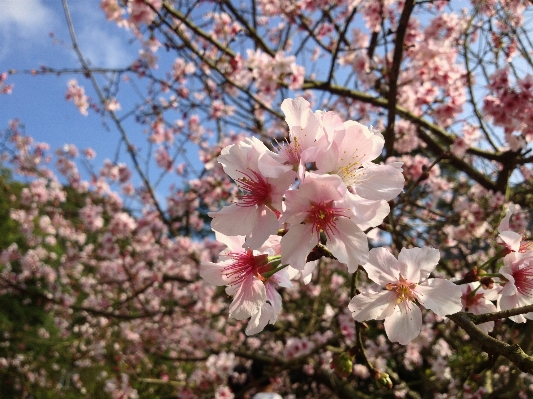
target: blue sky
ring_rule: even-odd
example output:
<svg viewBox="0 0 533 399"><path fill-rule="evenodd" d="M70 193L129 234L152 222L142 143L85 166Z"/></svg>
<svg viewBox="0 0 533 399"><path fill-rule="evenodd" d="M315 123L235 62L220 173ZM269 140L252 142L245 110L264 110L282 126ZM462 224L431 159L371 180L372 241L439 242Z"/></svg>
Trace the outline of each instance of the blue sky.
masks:
<svg viewBox="0 0 533 399"><path fill-rule="evenodd" d="M85 87L87 94L91 95L89 82L82 77L69 74L58 76L31 76L27 74L16 74L8 77L7 83L14 83L13 94L0 96L0 129L4 130L12 118L19 118L25 127L25 132L39 141L48 142L53 150L67 143L76 144L80 150L89 146L97 152L96 164L100 166L105 159L114 157L118 141L118 133L111 127L109 131L103 126L101 116L89 111L89 116L82 116L74 104L65 100L68 81L74 77ZM21 71L38 68L42 65L54 68L79 67L79 63L70 46L70 40L61 0L3 0L0 16L0 72L11 70ZM107 21L98 0L80 1L69 1L70 10L81 50L93 65L103 67L125 67L133 61L138 53L139 47L136 43L129 40L131 33Z"/></svg>
<svg viewBox="0 0 533 399"><path fill-rule="evenodd" d="M70 74L32 76L28 73L17 73L8 77L7 84L14 84L13 94L0 96L0 131L4 131L11 119L18 118L23 126L25 133L37 141L50 144L51 151L69 144L75 144L80 151L89 147L96 151L97 156L92 162L96 172L101 167L106 159L116 160L121 135L111 121L89 109L89 116L82 115L74 104L65 99L68 80L76 78L88 96L97 99L89 80L80 75ZM0 15L0 73L8 70L25 71L38 68L42 65L55 69L80 68L80 63L71 47L71 41L61 0L3 0ZM132 33L106 20L105 13L99 8L100 0L70 0L68 4L79 46L85 58L92 66L107 68L121 68L129 66L138 56L140 47L137 41L132 40ZM171 186L182 187L186 179L172 172L160 181L161 172L151 160L149 170L149 181L159 182L154 191L163 205ZM143 128L129 117L123 124L132 143L145 153L149 148ZM132 109L139 100L126 84L121 84L119 98L123 109L116 114L120 117ZM201 170L203 165L198 159L197 147L187 144L187 153L194 166L192 172ZM118 162L124 162L133 170L132 162L125 150L125 146L121 144ZM141 186L141 179L133 172L132 184L137 187ZM83 179L89 180L90 176L78 163ZM161 60L161 70L165 70L167 60ZM136 207L129 201L125 201L127 207Z"/></svg>

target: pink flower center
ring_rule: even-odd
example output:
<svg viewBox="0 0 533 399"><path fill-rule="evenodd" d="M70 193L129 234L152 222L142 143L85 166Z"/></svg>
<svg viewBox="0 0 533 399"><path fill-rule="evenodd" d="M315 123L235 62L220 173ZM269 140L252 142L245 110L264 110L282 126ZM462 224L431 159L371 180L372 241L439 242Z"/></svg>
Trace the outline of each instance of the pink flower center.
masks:
<svg viewBox="0 0 533 399"><path fill-rule="evenodd" d="M259 279L264 280L261 275L261 267L266 265L268 262L268 255L264 254L262 255L254 256L252 250L248 250L245 252L231 252L227 255L235 261L224 268L223 272L231 281L230 285L236 285L240 284L251 275L256 275Z"/></svg>
<svg viewBox="0 0 533 399"><path fill-rule="evenodd" d="M344 216L344 208L337 208L333 207L333 201L328 202L323 202L317 203L311 202L311 207L307 210L308 215L306 219L306 223L312 223L313 225L312 231L318 235L321 231L324 231L329 240L331 234L333 234L338 231L336 224L337 219Z"/></svg>
<svg viewBox="0 0 533 399"><path fill-rule="evenodd" d="M520 244L520 247L518 252L523 253L527 252L532 244L533 244L533 242L531 241L522 240Z"/></svg>
<svg viewBox="0 0 533 399"><path fill-rule="evenodd" d="M271 200L270 196L272 188L270 184L258 173L252 170L251 171L251 175L243 172L240 172L245 176L238 179L237 182L239 188L245 193L237 196L239 201L238 205L246 207L268 204Z"/></svg>
<svg viewBox="0 0 533 399"><path fill-rule="evenodd" d="M462 294L462 299L461 297L462 304L466 311L471 307L482 303L482 299L485 295L482 293L476 294L472 289L470 286L468 286L466 292Z"/></svg>
<svg viewBox="0 0 533 399"><path fill-rule="evenodd" d="M533 266L529 265L513 273L513 276L515 280L515 285L519 293L526 296L533 296Z"/></svg>
<svg viewBox="0 0 533 399"><path fill-rule="evenodd" d="M397 296L397 303L399 304L407 300L412 301L416 300L417 298L416 294L414 290L417 284L410 283L406 280L400 275L398 283L388 283L385 288L390 291L395 291Z"/></svg>

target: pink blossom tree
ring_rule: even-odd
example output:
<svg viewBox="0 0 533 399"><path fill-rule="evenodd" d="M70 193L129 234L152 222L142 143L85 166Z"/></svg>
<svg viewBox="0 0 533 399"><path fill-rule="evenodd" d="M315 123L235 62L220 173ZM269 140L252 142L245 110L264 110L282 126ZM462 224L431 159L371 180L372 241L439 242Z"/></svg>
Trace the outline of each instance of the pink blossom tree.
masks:
<svg viewBox="0 0 533 399"><path fill-rule="evenodd" d="M48 79L47 75L74 74L65 88L66 100L77 106L83 118L101 118L116 136L117 158L97 165L94 151L69 144L57 149L33 140L16 116L1 134L1 159L17 181L3 186L6 210L3 223L9 224L12 238L0 241L0 302L13 312L0 311L0 380L12 397L111 397L248 398L267 381L285 398L491 398L532 396L533 368L533 274L531 240L533 104L532 5L524 0L343 1L265 0L250 1L102 0L99 7L109 21L128 31L142 49L134 63L115 70L92 65L77 46L76 31L64 0L65 19L79 67L74 70L48 64L34 70L0 73L0 92L6 95L17 90L10 75L23 74L29 79ZM32 312L40 317L17 319L17 315Z"/></svg>

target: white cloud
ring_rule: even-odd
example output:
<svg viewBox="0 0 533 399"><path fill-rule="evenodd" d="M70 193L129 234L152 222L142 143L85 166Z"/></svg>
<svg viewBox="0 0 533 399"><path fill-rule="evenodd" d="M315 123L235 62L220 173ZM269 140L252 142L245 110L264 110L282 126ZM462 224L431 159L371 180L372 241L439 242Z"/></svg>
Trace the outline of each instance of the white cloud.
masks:
<svg viewBox="0 0 533 399"><path fill-rule="evenodd" d="M90 61L91 65L101 67L127 67L135 58L136 52L123 38L109 36L105 31L99 29L95 26L86 29L82 29L78 35L78 42L81 50L85 58Z"/></svg>
<svg viewBox="0 0 533 399"><path fill-rule="evenodd" d="M55 20L55 16L53 11L45 6L40 0L8 0L2 2L2 11L0 14L0 23L4 28L8 27L18 35L24 37L28 37L44 30L42 29L51 28L54 24Z"/></svg>
<svg viewBox="0 0 533 399"><path fill-rule="evenodd" d="M0 61L9 68L16 68L13 60L26 60L25 66L35 67L41 64L58 67L78 65L76 54L70 49L70 37L61 2L60 0L0 0ZM93 66L110 68L128 66L138 54L138 46L129 44L127 37L132 34L106 20L105 14L99 7L99 1L78 1L70 0L68 4L79 46L85 58L90 61ZM54 32L55 37L59 41L54 45L49 32ZM0 70L5 69L3 65Z"/></svg>
<svg viewBox="0 0 533 399"><path fill-rule="evenodd" d="M4 59L11 55L15 51L24 51L30 53L32 44L42 44L50 41L49 34L57 25L58 19L56 14L53 9L47 7L43 1L39 0L8 0L2 2L0 14L0 60Z"/></svg>
<svg viewBox="0 0 533 399"><path fill-rule="evenodd" d="M77 35L78 43L83 54L90 61L93 66L114 68L127 66L133 62L138 53L138 46L133 46L128 43L128 39L131 35L131 32L119 27L113 22L107 21L104 13L99 7L91 6L84 2L76 3L72 2L71 11L72 16Z"/></svg>

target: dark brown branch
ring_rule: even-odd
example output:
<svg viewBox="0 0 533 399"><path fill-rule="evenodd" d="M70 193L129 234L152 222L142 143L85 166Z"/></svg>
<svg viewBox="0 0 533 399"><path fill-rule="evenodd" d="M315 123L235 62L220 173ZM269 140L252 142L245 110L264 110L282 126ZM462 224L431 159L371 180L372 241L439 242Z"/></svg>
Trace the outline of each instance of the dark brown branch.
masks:
<svg viewBox="0 0 533 399"><path fill-rule="evenodd" d="M414 7L414 0L406 0L404 6L396 32L395 45L392 64L388 74L389 93L388 94L388 124L384 135L385 141L385 156L386 158L393 155L394 139L395 134L394 132L396 113L397 96L398 80L403 53L404 40L409 20Z"/></svg>
<svg viewBox="0 0 533 399"><path fill-rule="evenodd" d="M223 3L228 9L240 24L243 25L250 37L253 38L254 43L262 50L268 54L272 57L274 57L275 53L257 33L255 29L248 24L248 23L233 5L230 0L224 0Z"/></svg>
<svg viewBox="0 0 533 399"><path fill-rule="evenodd" d="M502 355L513 363L522 371L526 373L533 374L533 357L526 355L519 345L511 345L507 344L487 335L475 325L473 320L475 316L469 313L459 312L455 314L447 316L469 334L472 340L476 341L482 346L483 350L492 355Z"/></svg>
<svg viewBox="0 0 533 399"><path fill-rule="evenodd" d="M533 305L527 305L522 307L511 309L503 311L488 313L477 315L470 315L469 317L474 324L478 324L490 321L494 321L500 319L523 314L533 312Z"/></svg>

